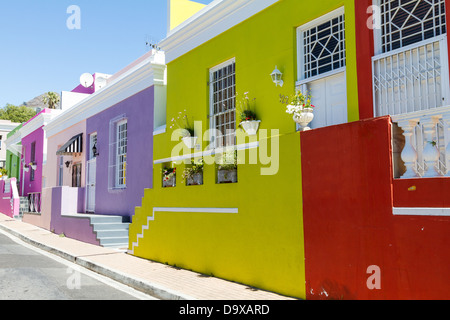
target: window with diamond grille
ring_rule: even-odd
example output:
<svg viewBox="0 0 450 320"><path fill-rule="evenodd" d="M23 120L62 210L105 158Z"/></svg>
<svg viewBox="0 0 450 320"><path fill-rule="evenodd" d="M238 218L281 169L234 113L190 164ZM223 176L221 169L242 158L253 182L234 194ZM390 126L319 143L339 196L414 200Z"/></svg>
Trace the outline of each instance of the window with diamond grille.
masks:
<svg viewBox="0 0 450 320"><path fill-rule="evenodd" d="M235 61L233 59L210 70L210 89L212 128L215 129L214 138L215 148L218 148L235 145L236 115L236 92Z"/></svg>
<svg viewBox="0 0 450 320"><path fill-rule="evenodd" d="M448 78L446 34L445 19L445 0L377 0L373 2L380 7L381 21L381 30L374 30L377 55L372 58L373 70L374 114L376 116L401 114L440 107L447 103L449 91L446 83Z"/></svg>
<svg viewBox="0 0 450 320"><path fill-rule="evenodd" d="M306 79L313 77L335 70L342 68L346 66L345 42L345 14L340 14L326 21L322 21L318 24L314 26L310 26L305 29L301 28L300 34L301 58L301 62L303 69L303 78Z"/></svg>
<svg viewBox="0 0 450 320"><path fill-rule="evenodd" d="M382 26L381 35L381 39L382 53L384 53L438 36L446 33L445 18L445 0L379 0L379 4L381 13L381 22Z"/></svg>

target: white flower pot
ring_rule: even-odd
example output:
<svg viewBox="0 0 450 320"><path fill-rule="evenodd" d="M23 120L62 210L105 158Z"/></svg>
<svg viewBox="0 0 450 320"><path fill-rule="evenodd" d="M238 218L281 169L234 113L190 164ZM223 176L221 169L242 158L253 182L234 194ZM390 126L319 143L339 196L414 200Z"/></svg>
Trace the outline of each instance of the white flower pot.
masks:
<svg viewBox="0 0 450 320"><path fill-rule="evenodd" d="M31 165L31 167L34 171L35 170L37 169L37 165Z"/></svg>
<svg viewBox="0 0 450 320"><path fill-rule="evenodd" d="M313 109L311 108L305 108L299 113L294 113L293 120L301 126L301 131L303 131L312 130L308 126L310 122L314 119Z"/></svg>
<svg viewBox="0 0 450 320"><path fill-rule="evenodd" d="M25 172L29 172L30 168L28 167L23 167L23 169Z"/></svg>
<svg viewBox="0 0 450 320"><path fill-rule="evenodd" d="M198 137L194 137L188 136L190 137L183 137L182 140L187 147L191 149L194 149L198 139Z"/></svg>
<svg viewBox="0 0 450 320"><path fill-rule="evenodd" d="M246 133L251 136L256 134L259 128L260 122L262 121L258 120L253 120L249 121L245 121L240 124Z"/></svg>

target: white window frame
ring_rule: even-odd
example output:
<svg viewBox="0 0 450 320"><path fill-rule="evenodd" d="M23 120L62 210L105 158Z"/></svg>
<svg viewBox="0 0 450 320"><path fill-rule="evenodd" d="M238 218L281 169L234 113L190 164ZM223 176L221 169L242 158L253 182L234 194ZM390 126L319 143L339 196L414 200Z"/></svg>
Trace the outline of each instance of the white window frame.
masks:
<svg viewBox="0 0 450 320"><path fill-rule="evenodd" d="M126 157L127 159L128 137L128 120L124 119L116 123L116 159L115 182L115 188L126 188L126 168L127 162ZM125 130L121 130L125 124L126 126ZM124 174L121 176L122 172ZM125 136L122 134L125 133ZM124 143L124 145L121 144Z"/></svg>
<svg viewBox="0 0 450 320"><path fill-rule="evenodd" d="M209 114L210 122L210 139L211 143L210 147L214 149L219 148L217 145L217 139L216 135L218 130L217 127L216 118L217 116L214 111L214 81L213 76L215 72L228 66L234 63L236 68L236 58L232 58L214 67L209 70L209 76L210 98L210 116ZM233 145L223 146L224 147L232 147L236 145L236 134L235 134L237 127L236 99L236 82L235 80L234 87L234 136ZM236 69L234 73L236 79ZM226 136L226 132L221 134Z"/></svg>
<svg viewBox="0 0 450 320"><path fill-rule="evenodd" d="M345 7L341 7L328 13L297 28L297 62L298 60L297 69L297 78L296 87L301 89L301 86L310 82L314 81L346 71L346 64L347 66L346 57L346 30ZM310 77L305 77L305 61L304 32L310 29L320 25L343 15L344 15L344 29L343 29L345 40L344 38L345 49L344 47L345 57L345 66L320 74Z"/></svg>
<svg viewBox="0 0 450 320"><path fill-rule="evenodd" d="M97 144L97 132L94 132L89 135L90 142L89 145L90 146L89 151L89 160L93 160L95 157L92 150L95 144L96 146Z"/></svg>
<svg viewBox="0 0 450 320"><path fill-rule="evenodd" d="M396 63L401 58L406 61L403 57L407 54L411 56L420 50L424 50L426 47L431 48L434 44L439 43L439 49L440 53L439 57L440 65L441 97L434 97L436 101L442 99L442 105L448 104L450 100L449 79L448 53L447 42L447 36L448 28L446 25L446 33L435 36L427 39L403 46L399 48L383 52L382 36L383 24L380 29L374 28L374 44L375 54L372 58L373 96L373 108L374 116L382 116L388 114L393 115L420 111L417 104L405 103L411 99L402 98L403 104L398 105L393 103L389 103L390 106L395 105L393 108L386 107L387 103L384 100L384 108L382 104L377 105L377 99L382 93L377 96L376 85L377 62L381 60L393 59ZM414 87L407 90L413 90L414 96L423 94L421 92L416 92L417 88L423 86L419 83L416 87L406 84L402 81L403 87ZM407 72L399 68L393 68L391 63L391 68L387 68L386 72L398 70L398 73L406 74ZM382 14L381 9L381 0L373 0L373 5L380 7L380 14ZM384 78L395 78L391 75L384 75ZM428 106L428 100L434 98L431 96L426 96ZM434 57L434 47L431 51ZM427 76L427 84L430 81ZM386 90L383 95L387 96ZM412 63L408 61L408 66ZM400 94L404 93L402 90ZM394 92L400 92L400 90ZM433 108L433 106L427 108ZM431 74L427 71L426 73Z"/></svg>

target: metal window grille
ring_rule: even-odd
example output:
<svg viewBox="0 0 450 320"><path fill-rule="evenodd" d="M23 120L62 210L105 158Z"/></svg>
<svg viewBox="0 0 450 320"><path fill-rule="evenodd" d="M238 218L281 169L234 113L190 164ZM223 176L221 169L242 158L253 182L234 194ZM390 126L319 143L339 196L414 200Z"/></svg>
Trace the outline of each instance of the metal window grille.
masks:
<svg viewBox="0 0 450 320"><path fill-rule="evenodd" d="M382 27L381 34L381 39L382 53L388 52L419 42L441 35L446 34L445 17L445 0L379 0Z"/></svg>
<svg viewBox="0 0 450 320"><path fill-rule="evenodd" d="M216 133L214 139L215 147L218 148L235 145L236 135L236 88L235 63L234 61L227 64L211 69L210 76L210 81L212 110L212 128L214 128Z"/></svg>
<svg viewBox="0 0 450 320"><path fill-rule="evenodd" d="M376 50L379 54L373 58L373 68L374 112L376 116L401 114L440 107L445 104L448 97L448 88L446 88L446 80L448 76L447 55L445 16L445 0L375 0L380 7L381 19L381 30L375 30Z"/></svg>
<svg viewBox="0 0 450 320"><path fill-rule="evenodd" d="M313 77L335 70L346 67L345 29L345 14L340 15L320 24L302 31L303 48L302 53L303 75L305 79Z"/></svg>
<svg viewBox="0 0 450 320"><path fill-rule="evenodd" d="M390 54L379 57L374 57L373 62L373 79L375 112L376 116L401 114L434 108L442 106L444 94L442 86L443 73L441 59L441 50L442 42L436 41Z"/></svg>

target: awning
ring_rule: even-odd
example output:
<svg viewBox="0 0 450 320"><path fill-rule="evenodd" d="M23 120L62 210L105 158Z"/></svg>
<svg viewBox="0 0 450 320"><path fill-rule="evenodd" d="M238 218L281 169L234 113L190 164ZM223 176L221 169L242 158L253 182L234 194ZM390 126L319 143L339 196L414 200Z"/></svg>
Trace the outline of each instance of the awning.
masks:
<svg viewBox="0 0 450 320"><path fill-rule="evenodd" d="M73 137L65 144L58 150L56 154L60 156L62 155L66 156L67 155L73 155L75 154L82 153L82 138L83 134L79 134L79 135Z"/></svg>

